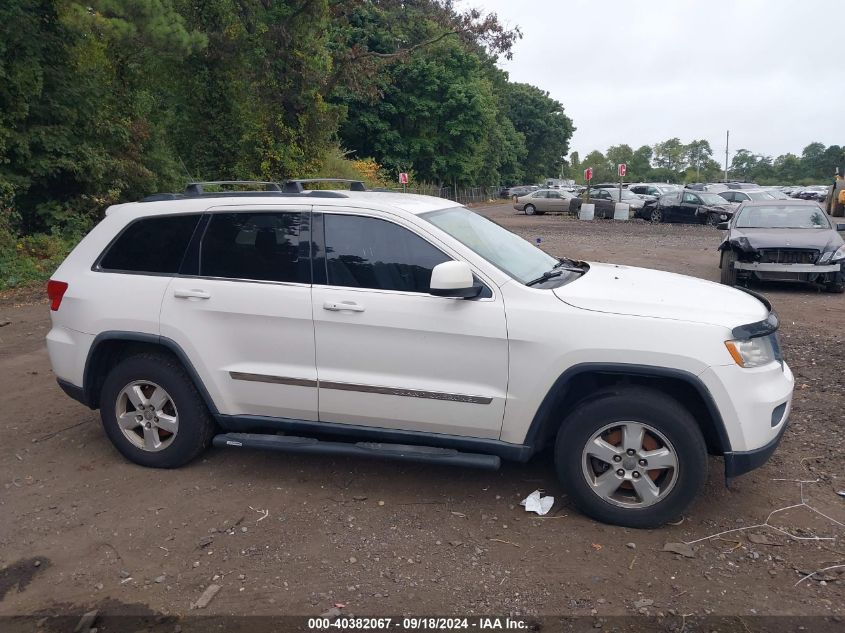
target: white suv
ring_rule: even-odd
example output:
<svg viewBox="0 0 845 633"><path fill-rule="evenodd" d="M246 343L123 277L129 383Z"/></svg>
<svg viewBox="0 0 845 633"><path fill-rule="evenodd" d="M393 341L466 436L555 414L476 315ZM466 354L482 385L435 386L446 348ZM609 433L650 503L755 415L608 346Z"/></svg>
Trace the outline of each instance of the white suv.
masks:
<svg viewBox="0 0 845 633"><path fill-rule="evenodd" d="M361 191L305 191L298 180L265 192L207 193L194 184L183 194L159 194L145 201L114 206L59 267L49 285L53 326L47 337L50 359L63 391L100 413L106 434L124 456L143 466L173 468L194 459L210 445L369 456L491 468L506 459L523 462L551 446L559 478L580 510L599 520L634 527L656 526L677 517L704 486L709 454L723 455L728 479L761 465L774 451L786 427L794 380L779 351L776 315L763 297L695 278L624 266L556 259L498 225L449 200L425 196Z"/></svg>

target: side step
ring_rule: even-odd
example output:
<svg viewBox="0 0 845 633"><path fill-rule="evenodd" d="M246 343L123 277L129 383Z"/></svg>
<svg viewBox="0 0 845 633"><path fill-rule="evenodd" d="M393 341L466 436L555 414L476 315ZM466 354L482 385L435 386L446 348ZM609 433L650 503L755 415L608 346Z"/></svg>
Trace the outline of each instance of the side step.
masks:
<svg viewBox="0 0 845 633"><path fill-rule="evenodd" d="M244 433L217 434L213 439L213 445L219 447L228 447L249 448L287 452L360 456L364 457L450 465L495 470L500 467L501 461L499 456L484 454L459 452L453 449L401 444L360 442L354 443L323 441L314 438L279 435Z"/></svg>

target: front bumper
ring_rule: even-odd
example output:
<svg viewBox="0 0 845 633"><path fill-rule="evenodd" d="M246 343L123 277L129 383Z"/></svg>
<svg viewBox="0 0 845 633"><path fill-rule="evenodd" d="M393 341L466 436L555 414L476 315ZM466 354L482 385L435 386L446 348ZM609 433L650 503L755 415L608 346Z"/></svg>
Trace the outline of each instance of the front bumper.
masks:
<svg viewBox="0 0 845 633"><path fill-rule="evenodd" d="M838 272L842 269L840 264L821 265L811 264L790 264L768 263L751 263L738 261L734 263L735 270L741 270L761 272L775 272L800 274L813 273L823 273Z"/></svg>
<svg viewBox="0 0 845 633"><path fill-rule="evenodd" d="M763 465L771 456L778 447L785 432L788 426L788 420L785 419L778 434L767 444L759 448L748 451L736 452L728 452L724 454L725 466L725 475L726 479L731 479L735 477L749 472Z"/></svg>
<svg viewBox="0 0 845 633"><path fill-rule="evenodd" d="M762 465L775 450L787 426L791 407L794 384L794 377L788 365L774 362L763 367L755 368L742 368L736 365L713 366L699 376L714 399L722 418L729 446L723 446L727 476L732 477Z"/></svg>

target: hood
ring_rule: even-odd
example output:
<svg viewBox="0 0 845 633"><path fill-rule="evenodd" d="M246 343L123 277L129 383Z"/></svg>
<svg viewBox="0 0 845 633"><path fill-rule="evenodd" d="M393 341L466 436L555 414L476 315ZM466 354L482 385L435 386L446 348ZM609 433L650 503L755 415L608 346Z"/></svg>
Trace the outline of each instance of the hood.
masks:
<svg viewBox="0 0 845 633"><path fill-rule="evenodd" d="M678 274L648 269L601 263L590 263L590 271L573 282L554 289L555 296L573 307L600 312L676 320L722 326L730 328L761 321L770 313L763 303L748 293L720 284Z"/></svg>
<svg viewBox="0 0 845 633"><path fill-rule="evenodd" d="M834 229L803 229L747 228L739 229L735 228L731 230L729 239L733 241L745 237L753 250L773 248L814 249L824 252L828 250L835 250L843 244L843 240Z"/></svg>

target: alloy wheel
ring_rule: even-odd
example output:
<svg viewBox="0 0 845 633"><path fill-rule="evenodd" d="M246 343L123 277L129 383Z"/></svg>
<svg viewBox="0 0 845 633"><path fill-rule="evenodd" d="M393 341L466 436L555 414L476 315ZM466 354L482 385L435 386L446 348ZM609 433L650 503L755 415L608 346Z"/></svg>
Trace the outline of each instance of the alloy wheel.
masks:
<svg viewBox="0 0 845 633"><path fill-rule="evenodd" d="M582 472L591 490L604 501L625 508L643 508L654 505L664 499L674 487L678 479L679 466L676 450L666 437L650 425L641 422L625 421L606 425L593 434L582 451Z"/></svg>
<svg viewBox="0 0 845 633"><path fill-rule="evenodd" d="M115 415L117 423L123 434L133 445L145 451L154 452L163 450L172 444L177 434L179 423L177 409L169 393L162 387L153 382L140 380L127 385L119 392L115 406Z"/></svg>

